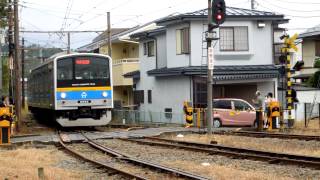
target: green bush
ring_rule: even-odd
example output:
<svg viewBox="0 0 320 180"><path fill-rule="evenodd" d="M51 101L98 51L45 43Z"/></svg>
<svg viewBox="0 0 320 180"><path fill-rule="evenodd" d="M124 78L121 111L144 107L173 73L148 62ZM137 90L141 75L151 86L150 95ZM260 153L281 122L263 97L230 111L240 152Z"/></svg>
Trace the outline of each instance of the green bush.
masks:
<svg viewBox="0 0 320 180"><path fill-rule="evenodd" d="M313 87L314 81L314 75L313 75L310 77L309 78L307 81L307 86L309 87Z"/></svg>
<svg viewBox="0 0 320 180"><path fill-rule="evenodd" d="M320 71L315 72L310 78L309 78L307 82L308 86L317 88L320 87L320 83L319 81L320 75ZM319 82L319 86L318 84Z"/></svg>
<svg viewBox="0 0 320 180"><path fill-rule="evenodd" d="M320 68L320 58L316 58L314 62L314 68Z"/></svg>

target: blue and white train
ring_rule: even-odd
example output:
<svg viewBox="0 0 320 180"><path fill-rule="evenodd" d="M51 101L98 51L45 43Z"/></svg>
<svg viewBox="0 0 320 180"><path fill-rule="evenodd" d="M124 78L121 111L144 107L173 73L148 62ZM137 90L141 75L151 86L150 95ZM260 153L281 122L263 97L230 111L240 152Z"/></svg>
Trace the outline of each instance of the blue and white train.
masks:
<svg viewBox="0 0 320 180"><path fill-rule="evenodd" d="M40 120L45 120L52 119L56 121L63 127L88 126L100 126L108 124L111 120L111 111L113 107L112 69L112 61L110 57L105 55L90 53L73 53L75 54L60 55L51 57L44 63L32 70L28 82L28 106L30 111Z"/></svg>

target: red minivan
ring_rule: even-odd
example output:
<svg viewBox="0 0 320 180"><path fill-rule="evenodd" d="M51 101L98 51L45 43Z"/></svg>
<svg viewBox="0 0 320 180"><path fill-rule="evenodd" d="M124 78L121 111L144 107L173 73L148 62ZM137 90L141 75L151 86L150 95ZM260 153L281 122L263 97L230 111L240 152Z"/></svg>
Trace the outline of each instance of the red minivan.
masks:
<svg viewBox="0 0 320 180"><path fill-rule="evenodd" d="M213 110L214 116L213 123L213 127L217 128L223 126L255 126L257 125L256 118L256 112L254 107L246 101L241 99L229 98L224 98L222 99L214 99L213 102Z"/></svg>

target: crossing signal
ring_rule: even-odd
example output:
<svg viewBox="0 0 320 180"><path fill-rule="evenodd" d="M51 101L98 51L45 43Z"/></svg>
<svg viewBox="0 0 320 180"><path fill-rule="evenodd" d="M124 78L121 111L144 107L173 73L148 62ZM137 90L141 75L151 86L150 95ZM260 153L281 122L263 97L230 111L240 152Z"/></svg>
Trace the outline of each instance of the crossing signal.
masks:
<svg viewBox="0 0 320 180"><path fill-rule="evenodd" d="M220 25L221 24L225 21L226 11L225 1L223 0L213 0L212 3L212 20L216 25Z"/></svg>
<svg viewBox="0 0 320 180"><path fill-rule="evenodd" d="M193 110L191 102L189 102L185 101L184 104L183 109L185 114L185 118L187 125L188 126L192 126L193 124Z"/></svg>

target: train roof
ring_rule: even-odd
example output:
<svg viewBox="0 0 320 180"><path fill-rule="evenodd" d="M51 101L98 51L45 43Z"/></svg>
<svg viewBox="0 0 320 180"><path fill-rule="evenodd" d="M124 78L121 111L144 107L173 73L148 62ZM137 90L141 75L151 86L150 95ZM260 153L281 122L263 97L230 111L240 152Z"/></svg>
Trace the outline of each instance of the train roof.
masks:
<svg viewBox="0 0 320 180"><path fill-rule="evenodd" d="M44 61L46 62L44 62L32 69L31 68L31 72L47 64L48 64L53 61L59 58L69 57L80 56L78 55L83 56L95 56L106 57L110 59L111 59L110 56L102 54L94 53L82 53L72 52L68 54L65 50L64 52L57 53L53 55L47 59Z"/></svg>

